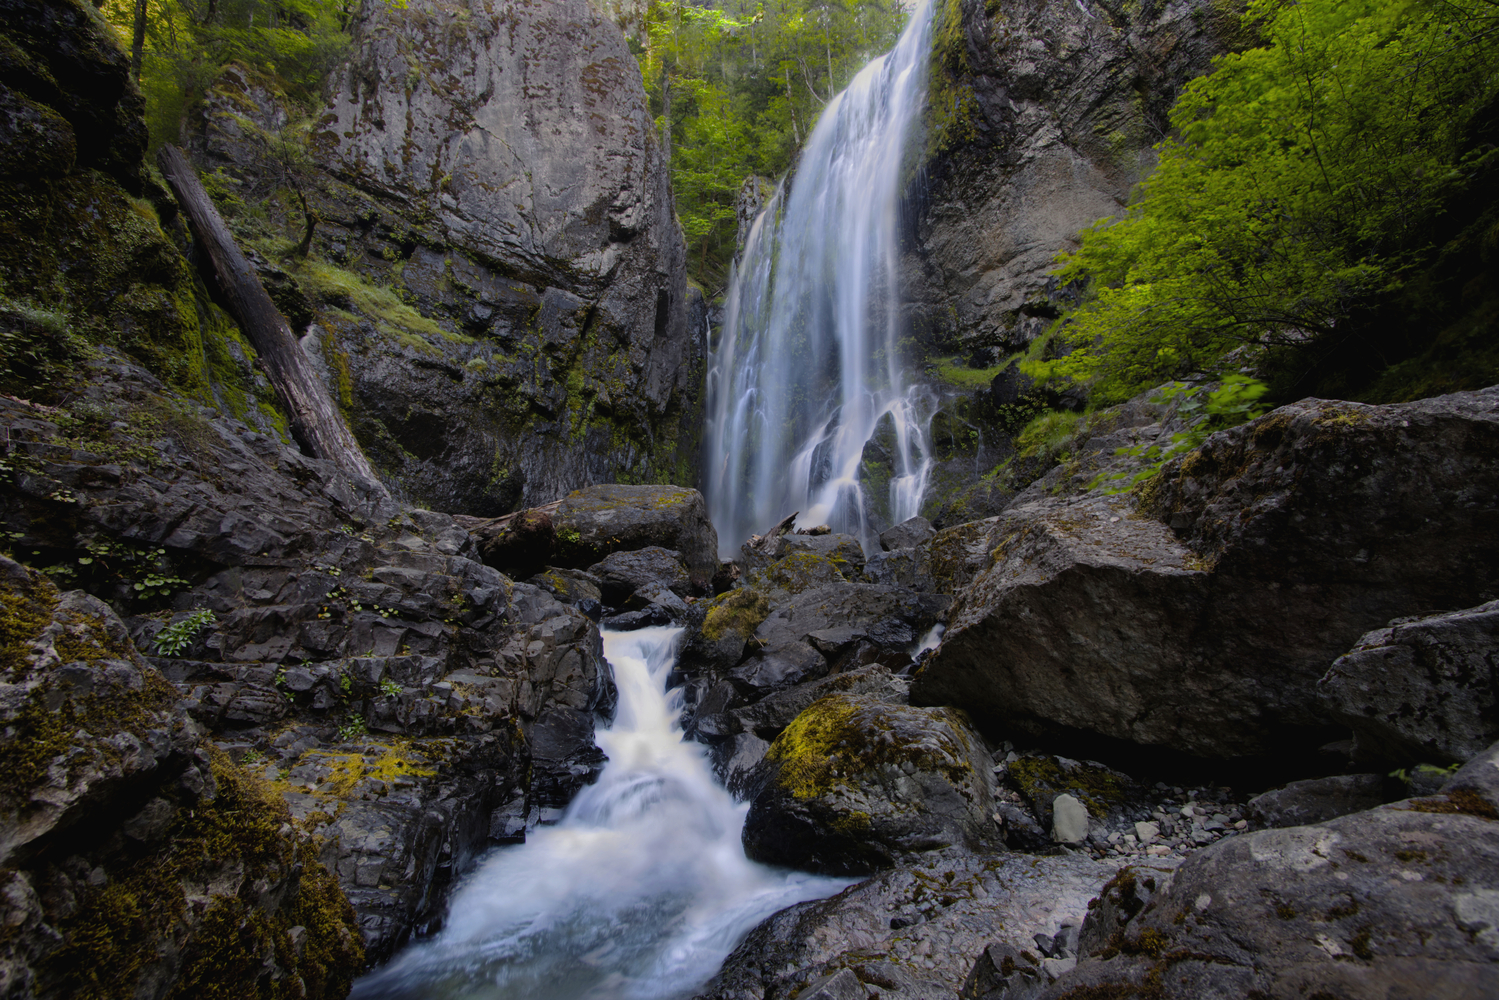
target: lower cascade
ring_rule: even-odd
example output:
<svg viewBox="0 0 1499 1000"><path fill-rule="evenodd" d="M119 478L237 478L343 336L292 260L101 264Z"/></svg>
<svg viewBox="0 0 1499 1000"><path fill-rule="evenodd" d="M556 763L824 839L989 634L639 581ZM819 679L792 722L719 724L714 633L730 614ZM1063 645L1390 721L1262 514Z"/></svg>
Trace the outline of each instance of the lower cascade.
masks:
<svg viewBox="0 0 1499 1000"><path fill-rule="evenodd" d="M597 783L580 792L558 825L534 830L524 845L496 850L454 894L445 928L431 940L416 944L355 985L354 998L386 998L655 1000L689 995L712 976L743 934L770 914L798 902L831 895L848 881L770 869L745 858L740 836L746 812L714 778L701 745L681 739L681 692L665 690L679 628L649 628L631 632L603 632L604 648L618 687L618 708L613 727L596 735L609 760Z"/></svg>

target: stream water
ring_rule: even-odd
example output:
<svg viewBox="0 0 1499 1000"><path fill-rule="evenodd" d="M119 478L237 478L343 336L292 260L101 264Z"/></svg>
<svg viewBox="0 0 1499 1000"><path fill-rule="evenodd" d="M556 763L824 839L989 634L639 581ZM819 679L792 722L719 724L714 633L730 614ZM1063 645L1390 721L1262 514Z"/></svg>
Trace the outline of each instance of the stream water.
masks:
<svg viewBox="0 0 1499 1000"><path fill-rule="evenodd" d="M799 159L790 187L783 183L752 228L728 292L723 333L710 351L704 480L711 516L729 557L739 542L799 510L798 527L826 524L859 537L866 550L878 550L876 516L897 523L919 513L931 466L927 432L936 400L906 382L898 276L901 200L911 171L912 143L925 97L932 19L931 0L919 0L895 49L867 65L825 108ZM870 463L861 469L867 446L873 444Z"/></svg>
<svg viewBox="0 0 1499 1000"><path fill-rule="evenodd" d="M740 838L747 805L735 802L714 778L701 745L681 739L681 692L665 690L678 628L656 628L604 635L604 647L620 693L613 727L596 735L609 760L597 783L582 790L556 826L536 828L523 845L495 850L455 892L445 928L430 940L413 945L355 985L355 1000L662 1000L690 995L712 976L741 937L766 916L799 901L831 895L848 882L769 868L746 860Z"/></svg>

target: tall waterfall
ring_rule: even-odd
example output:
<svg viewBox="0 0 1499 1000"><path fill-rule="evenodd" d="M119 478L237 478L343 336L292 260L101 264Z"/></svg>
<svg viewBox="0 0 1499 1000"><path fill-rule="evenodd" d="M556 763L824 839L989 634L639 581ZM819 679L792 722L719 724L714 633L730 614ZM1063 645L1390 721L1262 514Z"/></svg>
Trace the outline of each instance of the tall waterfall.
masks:
<svg viewBox="0 0 1499 1000"><path fill-rule="evenodd" d="M605 655L613 668L619 695L615 724L595 737L609 759L597 783L581 791L557 826L537 828L523 845L498 849L461 885L451 901L446 927L431 940L409 947L383 968L355 983L354 1000L660 1000L689 996L712 976L741 937L766 916L797 902L834 894L849 881L770 869L746 860L740 838L747 805L738 803L715 781L700 744L683 741L679 727L682 693L665 691L677 629L659 628L604 635Z"/></svg>
<svg viewBox="0 0 1499 1000"><path fill-rule="evenodd" d="M796 510L800 527L825 523L854 534L870 549L875 526L869 522L866 500L883 505L893 523L918 514L931 463L925 430L932 407L904 382L898 290L899 213L908 144L925 99L932 16L930 0L920 0L894 50L866 66L825 109L788 184L784 182L752 228L727 298L725 328L710 357L704 469L710 513L727 549ZM861 456L887 414L882 443L888 464L888 497L865 497L860 484Z"/></svg>

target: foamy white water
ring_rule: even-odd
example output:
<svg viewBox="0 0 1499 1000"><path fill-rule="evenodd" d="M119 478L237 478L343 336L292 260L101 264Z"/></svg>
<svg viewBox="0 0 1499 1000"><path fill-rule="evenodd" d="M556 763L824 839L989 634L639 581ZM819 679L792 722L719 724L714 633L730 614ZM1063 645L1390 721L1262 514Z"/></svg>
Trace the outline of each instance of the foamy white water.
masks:
<svg viewBox="0 0 1499 1000"><path fill-rule="evenodd" d="M747 805L736 802L715 780L701 745L681 739L681 692L664 690L678 628L654 628L631 632L604 632L604 652L613 668L620 698L613 726L595 737L609 759L597 783L581 791L557 826L536 828L525 844L494 851L454 894L446 927L432 939L407 948L383 968L358 981L352 995L359 1000L500 1000L574 1000L653 1000L688 996L710 978L740 939L763 918L795 902L832 895L849 882L766 868L745 859L740 838Z"/></svg>
<svg viewBox="0 0 1499 1000"><path fill-rule="evenodd" d="M925 102L932 16L930 0L919 0L895 49L867 65L825 109L799 160L789 191L782 185L752 228L730 286L722 336L710 354L704 490L727 557L751 533L762 532L793 511L800 511L798 526L829 525L858 536L867 551L878 551L859 474L864 448L888 417L890 478L886 498L871 497L895 524L919 513L932 463L926 434L936 400L906 384L898 278L900 208L913 127Z"/></svg>

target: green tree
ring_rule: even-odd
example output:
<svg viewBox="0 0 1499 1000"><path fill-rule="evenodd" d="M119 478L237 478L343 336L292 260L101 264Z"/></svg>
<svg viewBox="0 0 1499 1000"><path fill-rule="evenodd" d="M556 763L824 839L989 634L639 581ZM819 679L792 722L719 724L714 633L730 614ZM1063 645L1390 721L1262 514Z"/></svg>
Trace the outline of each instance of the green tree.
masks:
<svg viewBox="0 0 1499 1000"><path fill-rule="evenodd" d="M866 62L892 47L906 19L898 0L727 0L712 7L675 0L655 0L646 15L646 43L640 55L643 76L663 140L669 149L678 210L689 245L689 274L711 294L723 290L735 247L735 203L740 185L748 175L776 176L787 171L826 104Z"/></svg>
<svg viewBox="0 0 1499 1000"><path fill-rule="evenodd" d="M1026 365L1036 375L1090 382L1096 402L1112 403L1170 378L1232 370L1247 359L1238 348L1271 349L1331 335L1352 305L1397 288L1441 206L1495 155L1493 148L1469 148L1467 127L1499 92L1499 4L1487 0L1253 0L1245 18L1262 29L1263 46L1221 58L1212 73L1189 84L1172 112L1176 137L1158 147L1160 160L1121 222L1102 221L1084 235L1079 251L1065 258L1062 277L1089 286L1089 298L1066 316L1061 333L1071 353Z"/></svg>
<svg viewBox="0 0 1499 1000"><path fill-rule="evenodd" d="M147 120L153 149L166 141L178 141L184 115L225 66L236 61L275 79L282 90L309 110L318 103L324 79L348 48L348 24L358 8L358 0L104 0L101 11L132 45L132 69L147 100Z"/></svg>

